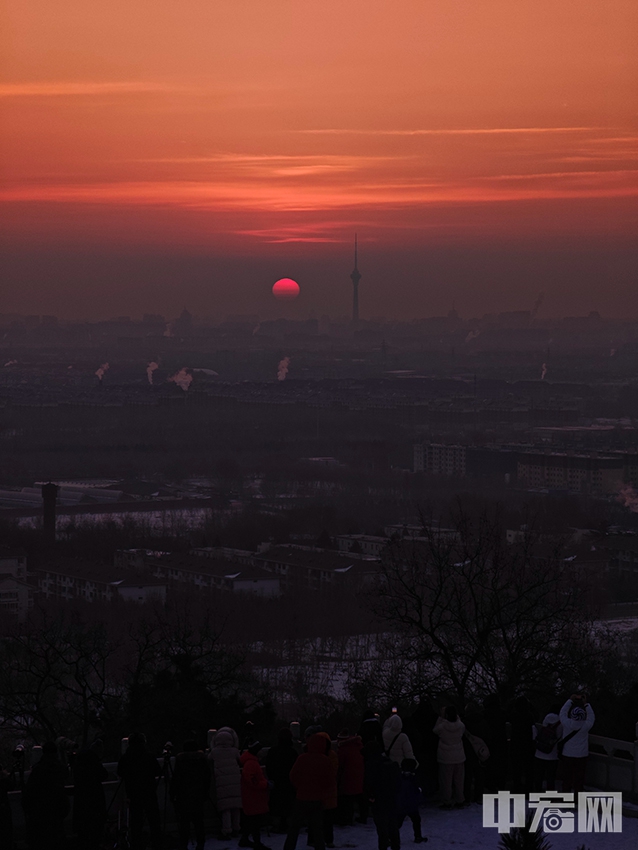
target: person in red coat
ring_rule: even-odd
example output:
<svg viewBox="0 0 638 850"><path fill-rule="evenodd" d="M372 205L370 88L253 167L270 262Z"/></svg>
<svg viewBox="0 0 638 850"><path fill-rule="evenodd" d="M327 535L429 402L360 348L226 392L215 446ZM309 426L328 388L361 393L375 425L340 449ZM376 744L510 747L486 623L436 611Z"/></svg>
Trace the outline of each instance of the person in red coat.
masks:
<svg viewBox="0 0 638 850"><path fill-rule="evenodd" d="M307 820L309 830L314 837L315 850L325 850L323 815L323 801L331 795L335 779L333 767L327 754L326 737L320 734L313 734L307 739L306 752L299 756L290 773L290 779L296 791L296 801L290 820L288 832L283 850L295 850L301 826Z"/></svg>
<svg viewBox="0 0 638 850"><path fill-rule="evenodd" d="M329 791L324 797L322 801L323 805L323 823L324 841L326 848L334 848L334 828L335 816L338 805L338 781L339 763L337 753L333 750L331 738L327 732L318 732L318 736L322 738L325 742L325 751L331 766L331 782ZM309 828L308 839L309 846L315 842L315 836Z"/></svg>
<svg viewBox="0 0 638 850"><path fill-rule="evenodd" d="M363 742L359 735L352 735L345 729L339 733L337 740L338 745L337 750L339 767L338 780L339 804L339 825L352 825L354 821L354 810L355 800L360 802L363 794L365 769L362 751Z"/></svg>
<svg viewBox="0 0 638 850"><path fill-rule="evenodd" d="M257 757L257 753L263 748L260 742L255 742L240 756L241 778L241 790L242 806L245 817L242 835L238 843L239 847L252 847L256 850L269 850L261 841L260 830L269 811L268 792L269 786L266 777Z"/></svg>

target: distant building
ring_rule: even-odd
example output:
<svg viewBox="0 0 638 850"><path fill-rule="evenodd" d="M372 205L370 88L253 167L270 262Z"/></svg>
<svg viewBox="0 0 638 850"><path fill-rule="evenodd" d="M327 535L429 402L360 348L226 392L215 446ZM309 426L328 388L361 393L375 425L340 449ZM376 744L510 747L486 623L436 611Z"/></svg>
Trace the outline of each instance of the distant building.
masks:
<svg viewBox="0 0 638 850"><path fill-rule="evenodd" d="M72 562L48 565L36 571L38 590L43 598L67 600L79 599L89 602L99 601L108 602L118 598L138 603L154 601L164 602L166 598L167 583L151 576L147 577L131 571L124 572L112 567Z"/></svg>
<svg viewBox="0 0 638 850"><path fill-rule="evenodd" d="M391 541L402 540L408 540L424 542L432 539L453 541L459 538L459 532L455 529L442 526L437 522L430 522L426 525L393 524L384 527L384 533Z"/></svg>
<svg viewBox="0 0 638 850"><path fill-rule="evenodd" d="M387 546L389 542L388 538L379 536L360 534L345 534L336 536L337 550L341 552L358 555L360 557L379 557L381 553Z"/></svg>
<svg viewBox="0 0 638 850"><path fill-rule="evenodd" d="M321 550L304 548L293 546L277 546L255 557L255 563L267 571L279 576L284 587L303 586L317 590L332 586L337 586L343 582L356 581L359 585L377 576L378 566L377 561L330 553Z"/></svg>
<svg viewBox="0 0 638 850"><path fill-rule="evenodd" d="M278 577L271 574L255 563L244 564L223 559L219 557L201 557L191 554L171 553L143 559L144 568L154 576L163 579L169 584L179 584L191 586L200 589L237 592L250 592L265 596L279 596L281 588L281 583Z"/></svg>
<svg viewBox="0 0 638 850"><path fill-rule="evenodd" d="M610 567L618 573L626 573L638 575L638 536L632 535L619 535L610 539L607 544L607 548L610 556Z"/></svg>
<svg viewBox="0 0 638 850"><path fill-rule="evenodd" d="M497 318L498 327L510 329L524 329L529 326L531 319L531 311L513 311L500 313Z"/></svg>
<svg viewBox="0 0 638 850"><path fill-rule="evenodd" d="M466 477L466 447L461 445L425 444L416 444L414 448L413 465L414 472L424 472L428 474L461 477Z"/></svg>
<svg viewBox="0 0 638 850"><path fill-rule="evenodd" d="M518 455L519 450L515 447L487 447L473 446L466 449L466 475L471 478L498 478L502 481L508 482L514 482L516 478Z"/></svg>
<svg viewBox="0 0 638 850"><path fill-rule="evenodd" d="M532 488L563 490L594 495L609 495L618 492L623 485L624 471L624 462L622 457L588 455L584 454L531 452L521 452L518 459L517 476L519 485Z"/></svg>
<svg viewBox="0 0 638 850"><path fill-rule="evenodd" d="M177 336L187 337L191 335L193 331L193 318L190 312L185 307L184 309L178 318L172 323L173 329L173 333Z"/></svg>
<svg viewBox="0 0 638 850"><path fill-rule="evenodd" d="M32 606L33 602L32 587L27 579L27 564L26 553L21 550L0 549L0 612L9 613L21 620Z"/></svg>

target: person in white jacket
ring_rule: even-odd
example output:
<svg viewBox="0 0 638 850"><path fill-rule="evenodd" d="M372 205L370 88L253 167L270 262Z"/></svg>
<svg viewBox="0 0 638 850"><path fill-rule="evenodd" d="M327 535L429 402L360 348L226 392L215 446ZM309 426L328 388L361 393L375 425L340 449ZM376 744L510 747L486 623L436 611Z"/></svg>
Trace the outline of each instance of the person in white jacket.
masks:
<svg viewBox="0 0 638 850"><path fill-rule="evenodd" d="M535 724L532 728L532 736L535 746L534 769L533 773L534 781L534 790L538 792L544 791L542 782L546 782L546 790L551 791L555 790L555 781L559 761L558 750L558 742L564 734L557 711L550 711L544 718L541 724Z"/></svg>
<svg viewBox="0 0 638 850"><path fill-rule="evenodd" d="M466 757L463 745L463 737L465 730L465 726L458 716L458 712L454 706L447 706L441 709L441 715L437 720L433 728L434 733L440 737L437 752L437 759L439 766L439 784L442 801L440 808L464 807L464 778Z"/></svg>
<svg viewBox="0 0 638 850"><path fill-rule="evenodd" d="M572 694L560 710L559 716L563 732L562 740L563 744L562 759L563 791L576 792L583 791L586 768L589 751L589 732L595 721L595 716L585 694Z"/></svg>
<svg viewBox="0 0 638 850"><path fill-rule="evenodd" d="M411 743L406 733L402 732L402 721L398 714L394 713L384 722L382 733L383 743L383 747L387 756L393 761L400 765L404 758L415 759Z"/></svg>

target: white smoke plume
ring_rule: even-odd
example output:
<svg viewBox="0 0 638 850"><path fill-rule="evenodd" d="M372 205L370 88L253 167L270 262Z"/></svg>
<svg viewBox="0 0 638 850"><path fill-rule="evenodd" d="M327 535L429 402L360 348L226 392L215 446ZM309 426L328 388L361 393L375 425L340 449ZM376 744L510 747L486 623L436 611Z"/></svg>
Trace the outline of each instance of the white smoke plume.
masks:
<svg viewBox="0 0 638 850"><path fill-rule="evenodd" d="M173 382L185 392L187 392L193 380L193 376L189 372L186 367L182 367L179 371L172 376L168 378L168 382Z"/></svg>
<svg viewBox="0 0 638 850"><path fill-rule="evenodd" d="M261 324L259 321L256 326L254 328L252 332L252 334L253 336L257 334L259 332L261 325Z"/></svg>
<svg viewBox="0 0 638 850"><path fill-rule="evenodd" d="M18 361L16 360L10 360L4 364L4 367L8 367L13 366L18 364Z"/></svg>
<svg viewBox="0 0 638 850"><path fill-rule="evenodd" d="M169 338L174 336L173 327L172 323L166 323L165 329L163 333L163 336Z"/></svg>
<svg viewBox="0 0 638 850"><path fill-rule="evenodd" d="M286 356L280 361L278 365L277 376L277 381L285 381L288 371L290 362L290 357Z"/></svg>
<svg viewBox="0 0 638 850"><path fill-rule="evenodd" d="M634 487L626 483L620 490L618 496L618 500L628 509L633 512L638 513L638 493Z"/></svg>
<svg viewBox="0 0 638 850"><path fill-rule="evenodd" d="M540 380L544 380L546 376L547 372L547 367L546 362L542 364L541 376Z"/></svg>
<svg viewBox="0 0 638 850"><path fill-rule="evenodd" d="M148 381L151 386L153 385L153 373L159 368L159 364L155 361L151 361L148 365L146 371Z"/></svg>
<svg viewBox="0 0 638 850"><path fill-rule="evenodd" d="M610 358L615 356L617 348L612 348L610 351Z"/></svg>
<svg viewBox="0 0 638 850"><path fill-rule="evenodd" d="M211 376L218 377L218 373L211 369L200 367L194 367L191 371L205 374Z"/></svg>
<svg viewBox="0 0 638 850"><path fill-rule="evenodd" d="M480 331L478 330L473 330L468 333L468 334L465 339L465 344L473 339L474 339L480 335Z"/></svg>
<svg viewBox="0 0 638 850"><path fill-rule="evenodd" d="M105 374L109 369L110 367L108 362L104 362L96 371L95 374L98 378L101 383Z"/></svg>

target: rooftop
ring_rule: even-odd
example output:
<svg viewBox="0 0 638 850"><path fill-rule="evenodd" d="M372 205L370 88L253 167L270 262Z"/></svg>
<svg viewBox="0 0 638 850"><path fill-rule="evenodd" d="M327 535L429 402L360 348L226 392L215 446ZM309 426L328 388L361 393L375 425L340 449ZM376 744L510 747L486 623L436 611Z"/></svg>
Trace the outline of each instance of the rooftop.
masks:
<svg viewBox="0 0 638 850"><path fill-rule="evenodd" d="M349 556L318 550L303 549L294 547L281 546L270 549L255 558L258 562L284 564L292 567L344 573L354 571L360 572L374 570L378 561L372 559L368 560L359 558L353 559Z"/></svg>

